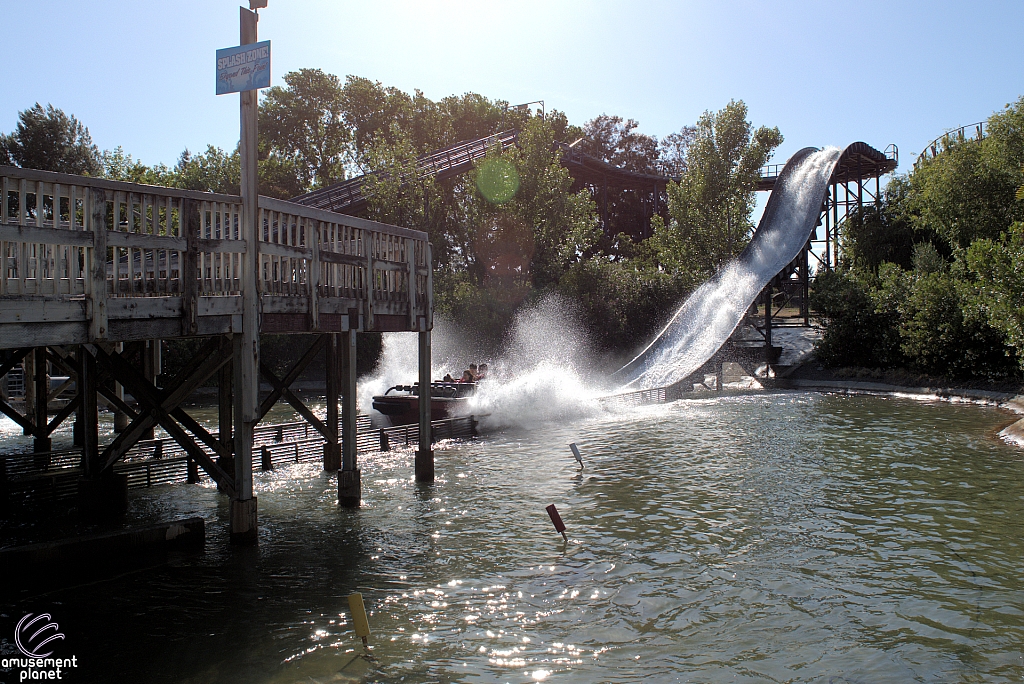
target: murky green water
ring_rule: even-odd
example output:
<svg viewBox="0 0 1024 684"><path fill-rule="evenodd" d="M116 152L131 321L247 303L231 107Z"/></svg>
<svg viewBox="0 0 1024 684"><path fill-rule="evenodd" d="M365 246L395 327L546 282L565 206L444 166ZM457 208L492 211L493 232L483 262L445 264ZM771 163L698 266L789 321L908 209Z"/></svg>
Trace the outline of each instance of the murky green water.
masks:
<svg viewBox="0 0 1024 684"><path fill-rule="evenodd" d="M359 512L337 509L335 480L309 465L258 475L260 547L240 550L226 545L226 501L211 489L191 485L132 492L133 517L140 520L198 513L209 520L207 553L87 586L22 600L4 609L5 623L44 604L62 622L80 662L79 681L258 682L386 681L561 682L633 681L1018 682L1024 677L1024 563L1022 557L1024 454L994 437L1008 415L983 407L868 397L772 394L687 401L564 425L513 430L437 451L437 483L425 487L412 482L411 452L363 457L364 506ZM347 595L360 590L368 603L376 665L362 660L348 618ZM555 533L543 508L555 502L568 526L568 545ZM579 443L587 467L580 474L565 445Z"/></svg>

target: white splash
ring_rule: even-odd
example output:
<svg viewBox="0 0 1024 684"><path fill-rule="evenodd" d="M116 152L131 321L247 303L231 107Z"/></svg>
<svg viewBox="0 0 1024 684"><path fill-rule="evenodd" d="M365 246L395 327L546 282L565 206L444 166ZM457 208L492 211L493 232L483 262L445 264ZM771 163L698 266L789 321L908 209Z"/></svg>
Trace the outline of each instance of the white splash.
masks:
<svg viewBox="0 0 1024 684"><path fill-rule="evenodd" d="M828 181L841 152L837 147L817 151L807 148L794 155L777 181L759 226L747 248L714 277L695 291L681 306L667 325L645 350L616 374L631 388L639 389L667 386L684 379L703 365L726 341L741 321L744 313L769 281L798 255L807 242L819 216Z"/></svg>
<svg viewBox="0 0 1024 684"><path fill-rule="evenodd" d="M467 404L466 413L481 416L482 427L489 429L516 426L530 426L554 420L564 420L592 415L603 410L596 398L607 393L600 376L589 367L590 345L569 302L557 297L549 297L517 314L504 349L496 358L490 358L475 346L472 330L460 330L457 326L436 317L432 337L432 379L439 380L449 373L458 379L470 363L488 363L488 377L479 383L477 392ZM398 384L411 384L418 381L418 335L407 333L388 333L383 336L382 356L374 373L359 380L359 409L372 415L371 398Z"/></svg>

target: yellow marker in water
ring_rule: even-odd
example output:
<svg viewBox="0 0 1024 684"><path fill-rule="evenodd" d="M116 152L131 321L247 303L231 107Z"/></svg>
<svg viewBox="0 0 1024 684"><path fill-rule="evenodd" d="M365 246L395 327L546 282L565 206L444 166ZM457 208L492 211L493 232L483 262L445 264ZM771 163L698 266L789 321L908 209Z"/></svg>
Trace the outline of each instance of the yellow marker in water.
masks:
<svg viewBox="0 0 1024 684"><path fill-rule="evenodd" d="M353 621L353 625L356 633L362 640L364 647L368 647L368 638L370 634L370 630L361 593L356 592L350 595L348 599Z"/></svg>

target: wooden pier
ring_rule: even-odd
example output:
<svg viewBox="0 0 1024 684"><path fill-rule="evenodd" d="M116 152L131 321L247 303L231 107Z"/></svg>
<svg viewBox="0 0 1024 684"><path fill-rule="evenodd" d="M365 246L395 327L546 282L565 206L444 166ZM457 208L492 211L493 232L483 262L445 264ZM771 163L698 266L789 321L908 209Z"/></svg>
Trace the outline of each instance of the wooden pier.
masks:
<svg viewBox="0 0 1024 684"><path fill-rule="evenodd" d="M424 233L264 197L247 202L241 196L206 193L0 166L0 378L19 365L24 366L26 405L23 413L0 397L0 409L34 438L34 452L50 452L52 431L73 417L81 471L77 489L86 512L116 513L128 480L116 466L158 427L232 499L232 539L255 540L257 503L251 491L256 426L279 399L290 403L322 440L324 469L339 471L339 503L358 506L360 495L357 461L356 332L416 332L419 337L420 378L429 378L433 293L430 243ZM293 368L280 377L260 359L259 334L313 334L313 341ZM327 413L322 421L289 387L320 354L325 357ZM157 386L161 362L159 340L204 338L199 350L174 377ZM197 388L215 379L218 386L218 431L210 432L189 416L182 404ZM96 413L101 400L122 414L120 430L110 444L99 444ZM433 478L429 417L424 412L418 432L417 478ZM75 394L60 410L53 410L48 368L68 377ZM274 389L262 402L257 390L261 379ZM124 402L126 390L138 406Z"/></svg>

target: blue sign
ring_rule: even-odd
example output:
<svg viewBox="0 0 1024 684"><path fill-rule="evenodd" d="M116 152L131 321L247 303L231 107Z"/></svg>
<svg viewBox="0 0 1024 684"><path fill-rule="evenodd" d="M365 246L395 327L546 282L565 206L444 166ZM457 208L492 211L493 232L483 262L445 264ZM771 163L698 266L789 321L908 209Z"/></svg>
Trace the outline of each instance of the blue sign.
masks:
<svg viewBox="0 0 1024 684"><path fill-rule="evenodd" d="M270 87L271 77L271 65L270 40L257 43L216 50L216 94L218 95Z"/></svg>

